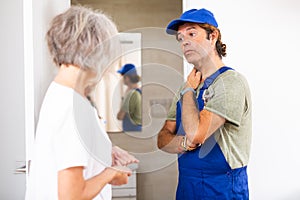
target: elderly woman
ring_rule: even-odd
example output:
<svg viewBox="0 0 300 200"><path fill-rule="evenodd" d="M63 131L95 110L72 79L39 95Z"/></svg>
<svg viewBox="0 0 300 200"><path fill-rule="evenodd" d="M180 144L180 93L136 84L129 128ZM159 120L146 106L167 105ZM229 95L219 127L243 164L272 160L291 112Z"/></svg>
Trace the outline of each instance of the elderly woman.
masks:
<svg viewBox="0 0 300 200"><path fill-rule="evenodd" d="M114 23L105 15L80 6L74 6L54 18L47 33L48 46L54 62L58 67L58 73L49 87L45 96L40 113L37 127L33 157L31 163L26 194L26 199L30 200L61 199L111 199L111 189L110 184L121 185L126 183L131 173L129 168L122 166L137 161L134 157L118 148L113 148L107 134L101 126L95 110L86 97L86 89L94 87L105 67L109 66L115 59L115 43L113 37L118 33ZM114 166L111 164L119 164Z"/></svg>

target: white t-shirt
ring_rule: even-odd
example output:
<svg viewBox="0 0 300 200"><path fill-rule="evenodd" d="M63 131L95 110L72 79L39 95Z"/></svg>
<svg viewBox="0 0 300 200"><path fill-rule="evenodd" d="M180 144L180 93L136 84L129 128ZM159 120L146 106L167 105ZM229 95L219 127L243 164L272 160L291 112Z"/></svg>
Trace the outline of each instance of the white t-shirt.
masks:
<svg viewBox="0 0 300 200"><path fill-rule="evenodd" d="M101 126L95 110L87 100L72 89L53 82L52 82L45 96L40 113L36 134L34 152L29 171L29 178L26 191L26 200L53 200L58 199L58 188L57 184L58 180L57 172L70 167L80 166L84 166L83 176L86 180L98 174L105 169L106 166L111 166L111 148L112 146L107 134ZM111 200L111 187L108 183L94 199L99 200Z"/></svg>

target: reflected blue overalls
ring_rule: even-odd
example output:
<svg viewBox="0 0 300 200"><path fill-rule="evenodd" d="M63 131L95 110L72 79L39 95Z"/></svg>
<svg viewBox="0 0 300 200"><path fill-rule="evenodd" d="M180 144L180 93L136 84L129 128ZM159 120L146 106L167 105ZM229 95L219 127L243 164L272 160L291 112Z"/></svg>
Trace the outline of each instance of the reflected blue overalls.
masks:
<svg viewBox="0 0 300 200"><path fill-rule="evenodd" d="M179 177L176 195L176 200L233 200L231 199L240 200L245 200L249 199L248 182L246 167L244 167L232 170L226 160L222 152L213 135L208 138L202 146L193 151L187 152L182 154L178 154L178 159ZM233 70L228 67L222 67L217 71L205 80L204 84L200 90L198 98L197 97L199 111L203 110L204 104L202 97L204 92L220 74L228 70ZM177 134L182 135L186 135L181 124L181 110L180 99L177 103L176 118L176 126Z"/></svg>
<svg viewBox="0 0 300 200"><path fill-rule="evenodd" d="M123 131L141 131L141 127L143 126L139 125L133 124L130 118L129 112L128 114L127 112L123 120L122 125ZM140 93L140 94L142 93L140 89L138 88L134 89Z"/></svg>

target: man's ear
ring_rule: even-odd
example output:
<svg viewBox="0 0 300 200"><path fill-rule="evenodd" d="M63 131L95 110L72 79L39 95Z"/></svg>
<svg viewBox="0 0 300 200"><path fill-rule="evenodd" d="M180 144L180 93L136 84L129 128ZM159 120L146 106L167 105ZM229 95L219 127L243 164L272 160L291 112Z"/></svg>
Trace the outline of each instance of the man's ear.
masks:
<svg viewBox="0 0 300 200"><path fill-rule="evenodd" d="M210 35L209 37L211 42L211 44L215 45L217 41L219 36L219 32L217 30L213 30L213 31Z"/></svg>

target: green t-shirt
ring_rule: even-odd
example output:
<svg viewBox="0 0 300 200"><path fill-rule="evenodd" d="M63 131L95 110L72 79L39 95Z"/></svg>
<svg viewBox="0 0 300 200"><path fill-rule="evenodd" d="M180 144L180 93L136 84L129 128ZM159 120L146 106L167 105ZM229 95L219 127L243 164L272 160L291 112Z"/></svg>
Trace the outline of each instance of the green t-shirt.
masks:
<svg viewBox="0 0 300 200"><path fill-rule="evenodd" d="M205 104L204 109L214 113L226 119L226 123L213 134L222 151L229 165L233 169L248 165L252 133L252 107L250 91L247 81L242 75L237 72L232 70L229 70L219 75L205 93L207 101ZM174 99L167 117L168 120L176 120L176 104L178 100L178 94ZM198 87L197 94L197 98L199 94L199 91L203 84Z"/></svg>
<svg viewBox="0 0 300 200"><path fill-rule="evenodd" d="M129 115L130 119L133 123L133 124L140 125L142 124L141 115L141 96L140 92L135 89L132 89L127 93L122 102L122 106L121 109Z"/></svg>

